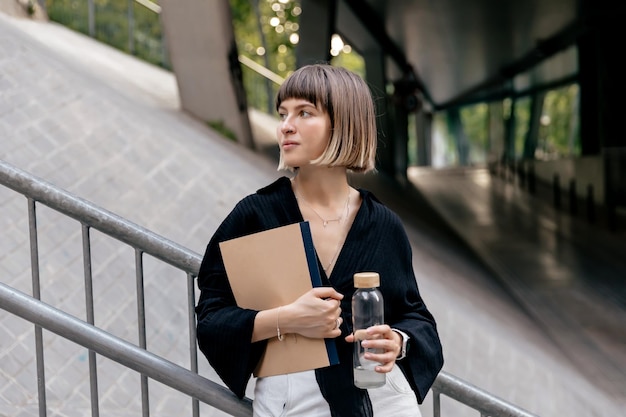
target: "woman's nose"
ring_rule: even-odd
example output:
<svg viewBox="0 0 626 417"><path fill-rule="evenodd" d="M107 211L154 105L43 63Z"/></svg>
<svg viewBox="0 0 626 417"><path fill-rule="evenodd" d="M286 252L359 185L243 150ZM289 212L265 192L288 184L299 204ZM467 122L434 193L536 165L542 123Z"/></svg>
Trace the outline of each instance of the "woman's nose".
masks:
<svg viewBox="0 0 626 417"><path fill-rule="evenodd" d="M287 134L295 132L294 131L294 127L293 125L288 118L286 118L281 121L280 129L283 134Z"/></svg>

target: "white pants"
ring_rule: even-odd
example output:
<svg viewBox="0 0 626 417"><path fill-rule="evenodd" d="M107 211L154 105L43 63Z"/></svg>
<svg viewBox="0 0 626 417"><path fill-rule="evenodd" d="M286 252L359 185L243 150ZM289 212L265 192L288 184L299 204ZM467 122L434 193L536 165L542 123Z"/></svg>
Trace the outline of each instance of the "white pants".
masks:
<svg viewBox="0 0 626 417"><path fill-rule="evenodd" d="M305 371L305 372L262 378L257 379L255 389L253 405L253 417L280 417L295 416L318 417L330 417L330 410L328 404L322 395L317 384L314 371ZM393 370L387 374L387 383L382 387L368 390L375 417L421 417L416 398L401 370L395 365Z"/></svg>

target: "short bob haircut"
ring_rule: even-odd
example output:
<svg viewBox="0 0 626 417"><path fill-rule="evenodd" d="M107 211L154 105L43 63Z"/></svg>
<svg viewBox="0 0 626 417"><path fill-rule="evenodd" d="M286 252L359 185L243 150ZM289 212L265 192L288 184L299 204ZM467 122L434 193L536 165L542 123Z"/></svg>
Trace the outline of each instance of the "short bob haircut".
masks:
<svg viewBox="0 0 626 417"><path fill-rule="evenodd" d="M302 67L289 76L281 86L276 97L276 111L283 101L289 99L305 99L329 114L331 126L331 136L328 146L321 156L310 163L332 167L342 166L352 171L364 173L375 169L375 162L377 139L374 105L370 89L361 77L346 69L325 64L315 64ZM297 168L284 165L281 151L278 169L293 170Z"/></svg>

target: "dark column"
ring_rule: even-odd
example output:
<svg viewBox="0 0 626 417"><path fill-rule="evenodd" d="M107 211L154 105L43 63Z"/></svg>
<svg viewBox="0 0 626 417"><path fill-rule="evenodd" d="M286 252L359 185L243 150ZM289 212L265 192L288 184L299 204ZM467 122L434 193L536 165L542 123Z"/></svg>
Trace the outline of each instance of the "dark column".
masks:
<svg viewBox="0 0 626 417"><path fill-rule="evenodd" d="M626 65L622 56L624 36L623 22L626 15L626 6L621 2L602 0L581 0L580 14L582 19L589 23L591 29L578 41L581 103L580 101L582 151L585 156L599 154L602 147L626 147L626 137L623 133L624 129L623 120L624 99L626 95L626 84L624 80Z"/></svg>
<svg viewBox="0 0 626 417"><path fill-rule="evenodd" d="M433 117L432 113L428 113L423 110L421 110L416 113L416 122L417 152L417 166L432 166L432 121Z"/></svg>
<svg viewBox="0 0 626 417"><path fill-rule="evenodd" d="M509 117L505 122L504 150L503 155L503 161L513 161L515 158L515 109L516 103L513 99L511 106Z"/></svg>
<svg viewBox="0 0 626 417"><path fill-rule="evenodd" d="M408 164L408 120L409 113L417 111L421 108L421 102L414 81L413 73L406 73L401 79L394 82L393 109L393 137L387 140L391 146L389 154L392 156L392 172L397 179L402 180L406 179Z"/></svg>
<svg viewBox="0 0 626 417"><path fill-rule="evenodd" d="M406 179L407 174L408 162L408 118L409 112L405 106L396 106L396 118L395 122L397 130L393 138L394 143L394 174L397 179L402 180Z"/></svg>
<svg viewBox="0 0 626 417"><path fill-rule="evenodd" d="M301 0L302 13L300 17L299 30L300 41L296 50L296 65L298 68L305 65L323 62L330 62L331 57L330 52L330 47L331 37L335 30L336 8L336 0Z"/></svg>
<svg viewBox="0 0 626 417"><path fill-rule="evenodd" d="M529 127L524 142L522 159L534 159L535 152L537 145L537 141L539 130L541 117L545 96L545 92L541 92L533 95L532 97Z"/></svg>
<svg viewBox="0 0 626 417"><path fill-rule="evenodd" d="M232 133L240 144L251 147L255 146L248 117L248 108L234 35L230 5L227 0L198 2L194 0L169 0L161 2L162 8L161 19L170 57L177 83L182 109L204 122L224 127L224 134Z"/></svg>
<svg viewBox="0 0 626 417"><path fill-rule="evenodd" d="M618 226L618 207L626 207L626 135L624 135L624 99L626 95L626 83L624 77L626 66L622 56L624 35L623 23L626 16L626 6L623 2L607 0L580 0L579 16L589 25L589 30L579 39L580 106L582 153L586 155L602 155L605 168L605 203L607 210L609 227L615 230Z"/></svg>
<svg viewBox="0 0 626 417"><path fill-rule="evenodd" d="M376 121L378 132L377 165L378 169L391 175L395 175L394 158L394 153L396 138L394 133L395 129L390 128L393 121L390 116L389 107L386 91L386 81L384 63L385 56L380 48L371 48L362 52L366 68L365 78L371 90L376 110Z"/></svg>
<svg viewBox="0 0 626 417"><path fill-rule="evenodd" d="M584 155L596 155L600 153L601 144L602 140L600 136L601 131L600 126L600 119L601 115L598 106L601 105L599 82L599 68L596 55L596 33L589 33L581 38L578 44L580 97L580 121L581 143L581 153Z"/></svg>
<svg viewBox="0 0 626 417"><path fill-rule="evenodd" d="M448 123L449 129L456 143L459 161L459 165L464 166L468 165L469 159L469 148L467 136L465 134L460 116L460 112L458 108L453 108L448 111Z"/></svg>
<svg viewBox="0 0 626 417"><path fill-rule="evenodd" d="M505 129L503 113L503 103L502 100L489 103L489 128L488 132L489 138L487 153L488 157L488 162L491 164L499 163L503 158L505 146Z"/></svg>

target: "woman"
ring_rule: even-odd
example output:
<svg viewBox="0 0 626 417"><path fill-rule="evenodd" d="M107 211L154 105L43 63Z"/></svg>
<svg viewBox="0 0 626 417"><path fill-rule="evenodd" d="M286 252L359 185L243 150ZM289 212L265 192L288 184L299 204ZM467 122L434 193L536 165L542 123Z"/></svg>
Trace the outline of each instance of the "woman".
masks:
<svg viewBox="0 0 626 417"><path fill-rule="evenodd" d="M422 402L443 363L442 351L434 320L420 296L413 271L411 249L400 219L366 190L352 188L348 182L348 171L365 173L374 169L376 134L374 107L369 89L360 77L345 69L320 64L303 67L292 74L280 88L276 102L280 123L276 131L281 153L279 167L296 173L291 178L283 177L240 201L220 226L209 243L199 272L198 283L201 293L197 308L199 346L220 377L237 396L242 397L269 338L292 333L314 338L335 338L340 364L305 372L256 379L253 406L256 416L296 415L317 416L419 416L418 403ZM263 311L246 310L237 307L225 273L218 242L304 220L309 222L324 286L310 290L291 304ZM369 328L369 347L381 349L381 354L371 354L370 359L380 363L375 371L387 374L387 385L376 389L364 390L354 387L352 372L352 347L351 298L354 291L353 273L372 270L380 274L387 324Z"/></svg>

